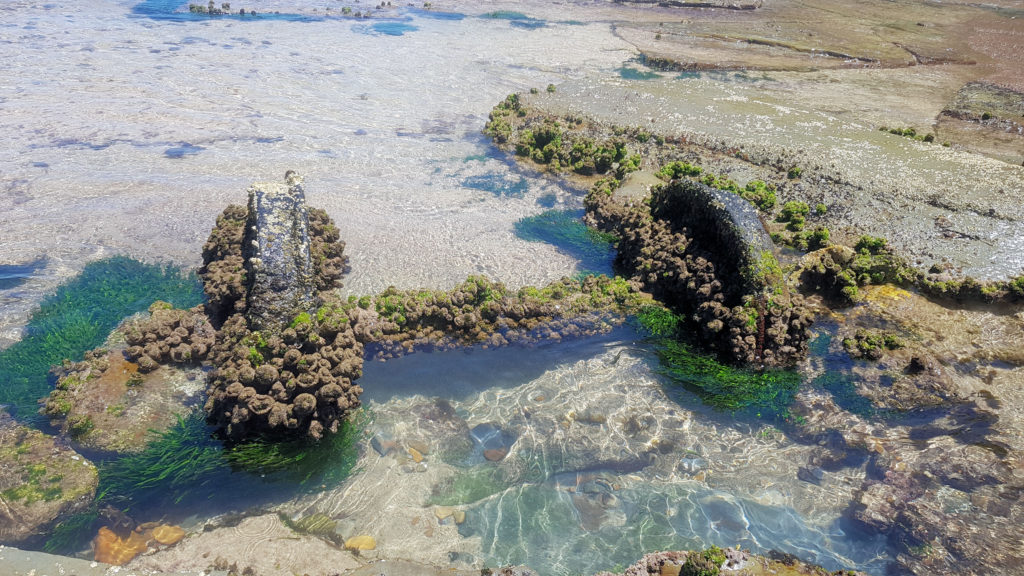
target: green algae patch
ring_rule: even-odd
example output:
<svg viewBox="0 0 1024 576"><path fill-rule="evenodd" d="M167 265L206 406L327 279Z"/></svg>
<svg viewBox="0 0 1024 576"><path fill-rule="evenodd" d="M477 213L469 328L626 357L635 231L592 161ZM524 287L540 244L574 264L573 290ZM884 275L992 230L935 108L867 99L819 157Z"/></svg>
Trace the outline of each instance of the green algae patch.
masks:
<svg viewBox="0 0 1024 576"><path fill-rule="evenodd" d="M155 300L163 300L185 308L202 303L202 291L195 277L170 266L154 265L120 256L89 263L79 276L60 286L54 294L46 298L31 316L22 339L0 353L0 404L14 405L22 422L38 421L36 399L49 393L48 373L52 365L59 364L65 359L79 359L84 352L102 344L114 327L126 317L144 310Z"/></svg>
<svg viewBox="0 0 1024 576"><path fill-rule="evenodd" d="M750 412L758 417L787 419L789 415L788 407L792 402L801 382L800 374L790 370L767 370L761 371L725 365L710 356L696 352L691 346L678 340L662 339L657 344L657 353L661 364L659 371L672 381L697 394L703 402L715 408L732 412Z"/></svg>
<svg viewBox="0 0 1024 576"><path fill-rule="evenodd" d="M789 415L788 407L792 402L801 383L800 375L796 371L779 369L761 370L731 366L722 363L710 355L698 351L680 338L684 333L686 323L681 316L658 304L649 304L639 307L634 316L636 323L653 337L654 348L659 361L658 371L672 382L698 395L705 404L721 410L748 413L757 417L787 419Z"/></svg>
<svg viewBox="0 0 1024 576"><path fill-rule="evenodd" d="M343 422L338 432L318 442L313 442L302 438L283 442L258 436L239 443L225 444L215 437L200 411L196 411L164 432L155 435L142 453L100 464L100 492L106 500L128 508L137 505L151 506L156 502L179 504L184 501L199 501L211 498L227 489L233 492L244 489L253 490L264 484L284 484L300 488L341 483L352 472L358 457L357 443L366 420L365 415Z"/></svg>

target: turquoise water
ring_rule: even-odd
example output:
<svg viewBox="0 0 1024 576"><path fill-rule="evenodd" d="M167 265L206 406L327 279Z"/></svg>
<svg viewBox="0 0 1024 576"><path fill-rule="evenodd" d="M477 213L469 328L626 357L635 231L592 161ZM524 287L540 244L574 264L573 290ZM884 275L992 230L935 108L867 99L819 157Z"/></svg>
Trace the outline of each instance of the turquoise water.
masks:
<svg viewBox="0 0 1024 576"><path fill-rule="evenodd" d="M491 107L508 93L575 78L613 78L634 53L604 25L552 22L510 12L482 18L409 10L390 19L353 20L318 12L212 17L187 13L184 2L103 0L1 8L0 50L9 80L0 89L0 130L17 136L0 155L4 194L0 201L0 322L14 344L0 353L3 403L19 404L18 416L31 421L36 398L48 392L47 367L97 344L115 322L172 290L156 287L166 280L186 294L179 306L196 302L195 282L137 262L109 269L87 264L116 253L193 267L216 216L228 202L243 202L251 181L277 179L289 168L305 175L310 203L325 207L341 228L353 269L343 292L366 295L388 286L449 288L468 275L483 273L514 287L548 282L587 270L609 271L611 252L579 225L580 195L538 175L516 170L479 135ZM885 555L877 539L855 537L842 528L844 476L822 488L797 480L797 465L808 449L786 439L766 440L763 422L716 411L658 374L655 350L628 326L602 336L535 347L425 354L367 366L362 382L370 420L351 478L326 477L315 488L227 466L201 425L182 440L210 463L210 472L181 500L172 485L162 487L170 502L125 493L115 500L143 521L165 519L196 530L212 515L271 507L300 512L317 509L377 535L381 557L424 559L442 566L473 568L523 559L550 576L588 572L634 561L640 553L660 547L745 544L760 550L776 548L836 567L852 564L880 574ZM437 542L403 528L443 500L459 504L468 514L462 525L436 524L451 540ZM380 456L369 441L374 437L429 443L425 471L394 454ZM60 279L77 288L71 308L61 308ZM40 347L48 334L71 334L74 345ZM398 503L384 515L378 502L393 497ZM487 459L490 450L508 451L500 461ZM36 330L45 315L55 330ZM395 482L379 487L377 473Z"/></svg>

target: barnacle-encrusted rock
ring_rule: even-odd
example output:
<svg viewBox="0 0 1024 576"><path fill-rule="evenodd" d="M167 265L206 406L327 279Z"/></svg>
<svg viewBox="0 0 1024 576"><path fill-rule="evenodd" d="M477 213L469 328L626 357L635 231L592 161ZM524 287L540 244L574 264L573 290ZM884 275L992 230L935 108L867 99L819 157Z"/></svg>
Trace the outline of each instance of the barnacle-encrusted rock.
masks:
<svg viewBox="0 0 1024 576"><path fill-rule="evenodd" d="M128 347L124 355L131 361L137 363L141 372L150 372L161 364L197 364L205 360L214 343L216 333L200 306L189 310L174 309L169 303L158 301L149 307L151 317L129 322L123 333Z"/></svg>
<svg viewBox="0 0 1024 576"><path fill-rule="evenodd" d="M340 421L359 406L360 387L353 382L362 375L363 345L356 337L346 310L340 308L333 293L347 265L337 229L324 210L307 210L300 178L289 172L285 184L257 184L250 188L248 210L230 206L220 218L204 250L204 283L211 301L221 298L214 310L224 315L209 359L215 368L208 377L207 419L222 427L229 438L265 433L281 435L301 432L315 439L337 430ZM245 262L240 281L229 277L222 263L240 258ZM238 233L238 222L245 221L244 233ZM233 299L240 287L244 287L244 296Z"/></svg>
<svg viewBox="0 0 1024 576"><path fill-rule="evenodd" d="M648 203L619 198L606 190L596 189L587 196L588 221L619 237L617 264L631 275L631 282L684 314L694 322L697 334L708 346L735 362L775 366L791 364L806 354L811 318L799 294L789 292L772 251L772 244L753 207L739 196L682 178L653 189Z"/></svg>
<svg viewBox="0 0 1024 576"><path fill-rule="evenodd" d="M487 348L507 345L582 336L603 332L622 320L625 310L639 299L623 279L603 276L587 276L581 279L564 278L543 288L525 287L515 291L508 290L504 285L481 276L471 276L464 282L449 291L400 290L390 287L376 297L343 303L339 307L347 313L354 329L354 336L367 345L369 355L374 358L386 359L417 350L450 349L458 346L477 345Z"/></svg>

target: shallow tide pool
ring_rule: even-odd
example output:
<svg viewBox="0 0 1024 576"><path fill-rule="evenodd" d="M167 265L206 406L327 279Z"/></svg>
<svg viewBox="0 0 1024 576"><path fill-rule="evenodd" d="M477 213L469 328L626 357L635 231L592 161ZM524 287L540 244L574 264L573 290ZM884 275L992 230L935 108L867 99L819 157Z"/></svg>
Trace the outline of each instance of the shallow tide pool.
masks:
<svg viewBox="0 0 1024 576"><path fill-rule="evenodd" d="M29 313L58 282L79 272L90 259L115 254L194 267L215 217L229 202L241 203L252 180L277 180L290 168L304 175L310 204L325 208L340 227L352 268L343 291L362 295L387 287L450 287L470 274L484 274L513 286L541 284L584 270L610 270L607 246L584 239L572 220L582 205L579 193L510 163L479 134L492 106L510 92L574 80L636 81L622 71L635 53L603 24L543 21L512 13L478 17L396 9L387 18L358 20L323 14L199 17L183 12L181 1L99 2L7 3L0 8L0 54L6 69L0 88L0 190L0 346L18 340ZM295 518L321 513L339 522L338 534L373 533L381 556L463 568L525 562L545 576L583 574L628 565L646 551L716 545L788 552L833 569L850 566L880 575L889 556L880 537L853 533L842 518L861 471L832 475L821 485L797 480L797 467L807 449L774 432L773 422L717 413L657 373L657 358L642 335L625 325L601 337L536 347L421 354L367 366L362 382L368 417L355 471L348 480L299 489L249 476L226 476L211 501L136 509L195 529L215 514L271 510ZM143 566L160 568L160 554L143 559ZM458 522L445 506L466 514Z"/></svg>

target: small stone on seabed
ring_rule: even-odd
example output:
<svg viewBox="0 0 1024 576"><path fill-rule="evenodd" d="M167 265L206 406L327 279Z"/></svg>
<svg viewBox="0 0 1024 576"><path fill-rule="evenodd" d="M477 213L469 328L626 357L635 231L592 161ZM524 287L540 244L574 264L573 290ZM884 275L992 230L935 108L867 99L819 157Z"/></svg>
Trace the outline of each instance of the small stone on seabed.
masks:
<svg viewBox="0 0 1024 576"><path fill-rule="evenodd" d="M453 515L454 511L453 507L445 506L435 506L434 513L438 520L443 520Z"/></svg>
<svg viewBox="0 0 1024 576"><path fill-rule="evenodd" d="M486 459L490 461L499 461L503 459L508 453L508 448L499 448L501 449L484 450L483 454Z"/></svg>

